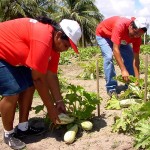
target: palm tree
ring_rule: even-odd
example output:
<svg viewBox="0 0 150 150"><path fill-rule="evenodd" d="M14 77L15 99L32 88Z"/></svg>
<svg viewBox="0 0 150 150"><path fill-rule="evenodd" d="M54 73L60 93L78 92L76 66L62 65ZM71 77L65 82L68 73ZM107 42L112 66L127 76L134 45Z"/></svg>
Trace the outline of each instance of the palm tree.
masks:
<svg viewBox="0 0 150 150"><path fill-rule="evenodd" d="M95 29L98 23L103 19L103 15L99 13L99 12L98 8L94 5L94 1L96 0L60 0L58 1L57 2L57 12L54 12L53 15L54 18L60 21L62 19L66 18L76 20L80 25L82 29L82 38L80 42L80 46L81 45L85 47L87 44L91 44L92 46L93 42L91 41L95 40Z"/></svg>
<svg viewBox="0 0 150 150"><path fill-rule="evenodd" d="M12 19L22 17L31 17L33 18L39 15L46 15L47 12L45 10L46 5L47 5L53 0L4 0L0 1L0 15L1 21L9 20Z"/></svg>

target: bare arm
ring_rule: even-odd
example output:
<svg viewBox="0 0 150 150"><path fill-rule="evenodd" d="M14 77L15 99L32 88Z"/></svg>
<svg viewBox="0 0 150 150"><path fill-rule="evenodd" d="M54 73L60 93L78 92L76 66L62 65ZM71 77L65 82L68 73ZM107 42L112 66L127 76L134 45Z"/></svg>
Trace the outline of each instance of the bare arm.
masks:
<svg viewBox="0 0 150 150"><path fill-rule="evenodd" d="M114 44L113 45L113 50L114 56L120 68L123 80L127 82L129 79L129 74L124 64L120 53L119 46L120 45Z"/></svg>
<svg viewBox="0 0 150 150"><path fill-rule="evenodd" d="M52 95L55 100L56 104L56 106L59 112L61 112L65 113L66 111L63 100L63 98L60 91L61 91L60 89L59 80L57 74L54 73L50 71L48 71L47 74L47 79L48 85L50 89Z"/></svg>
<svg viewBox="0 0 150 150"><path fill-rule="evenodd" d="M32 71L32 76L35 88L36 88L40 96L43 101L43 102L46 107L48 111L48 114L53 123L57 124L56 123L56 120L59 120L58 115L57 109L55 107L51 98L49 91L48 85L46 81L46 75L40 73L40 72L33 70Z"/></svg>
<svg viewBox="0 0 150 150"><path fill-rule="evenodd" d="M140 62L139 57L139 53L134 53L133 66L134 71L135 75L135 77L139 78L140 74L139 73L139 68Z"/></svg>

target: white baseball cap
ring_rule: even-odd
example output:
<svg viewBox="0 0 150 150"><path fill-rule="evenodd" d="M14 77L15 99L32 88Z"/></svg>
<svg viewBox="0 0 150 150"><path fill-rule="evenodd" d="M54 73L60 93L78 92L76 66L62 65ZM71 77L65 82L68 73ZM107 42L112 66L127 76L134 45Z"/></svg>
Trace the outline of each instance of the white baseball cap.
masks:
<svg viewBox="0 0 150 150"><path fill-rule="evenodd" d="M63 19L60 23L60 25L65 34L69 37L69 41L71 45L72 49L73 48L76 53L80 53L78 52L77 43L81 36L81 29L78 23L77 22L77 21L67 19Z"/></svg>
<svg viewBox="0 0 150 150"><path fill-rule="evenodd" d="M137 17L134 21L134 22L138 29L139 28L144 28L145 27L148 31L149 26L149 23L147 19L143 17Z"/></svg>

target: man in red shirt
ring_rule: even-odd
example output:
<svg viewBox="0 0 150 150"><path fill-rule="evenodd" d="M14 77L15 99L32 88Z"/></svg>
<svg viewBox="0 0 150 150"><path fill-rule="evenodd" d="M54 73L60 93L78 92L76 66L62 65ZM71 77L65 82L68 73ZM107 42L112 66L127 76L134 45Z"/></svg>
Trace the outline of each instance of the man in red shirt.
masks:
<svg viewBox="0 0 150 150"><path fill-rule="evenodd" d="M66 51L71 46L77 54L78 52L77 43L81 36L81 30L79 25L76 21L72 20L64 19L58 24L52 20L44 17L41 17L37 19L26 18L16 19L0 23L0 95L2 95L2 99L0 102L0 110L3 124L4 128L4 142L14 149L21 149L25 147L25 143L18 139L24 136L32 134L39 134L42 130L33 128L28 126L28 118L29 112L33 98L34 88L36 88L47 109L49 117L54 124L59 120L58 115L61 111L65 113L65 108L60 91L58 78L57 75L57 71L60 54L60 52ZM17 101L19 105L19 123L15 134L13 127L13 123ZM49 92L50 91L55 100L56 108Z"/></svg>
<svg viewBox="0 0 150 150"><path fill-rule="evenodd" d="M107 92L111 97L112 93L116 93L117 85L117 81L113 79L116 75L116 74L113 62L113 54L120 68L122 77L124 81L128 82L129 78L129 75L132 75L138 78L139 78L139 54L141 42L141 37L147 30L149 25L146 19L142 17L134 18L135 17L131 17L133 18L125 17L114 16L107 19L106 19L99 24L96 29L96 37L98 44L100 47L104 61L104 68L106 83L106 88Z"/></svg>

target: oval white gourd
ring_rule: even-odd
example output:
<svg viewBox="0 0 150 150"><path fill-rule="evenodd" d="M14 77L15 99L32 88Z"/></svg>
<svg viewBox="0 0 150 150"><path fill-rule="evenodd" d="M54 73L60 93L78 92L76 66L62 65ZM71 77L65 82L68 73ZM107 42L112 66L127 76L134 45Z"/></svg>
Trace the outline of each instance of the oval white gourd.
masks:
<svg viewBox="0 0 150 150"><path fill-rule="evenodd" d="M93 126L92 122L88 121L84 121L80 123L82 124L81 125L82 129L87 130L87 131L92 129L93 127Z"/></svg>
<svg viewBox="0 0 150 150"><path fill-rule="evenodd" d="M133 104L135 104L142 103L142 99L124 99L119 102L121 107L127 107Z"/></svg>
<svg viewBox="0 0 150 150"><path fill-rule="evenodd" d="M150 100L150 93L147 93L147 99Z"/></svg>
<svg viewBox="0 0 150 150"><path fill-rule="evenodd" d="M78 125L76 124L72 127L65 133L64 138L65 143L70 144L74 142L76 135L76 134L78 130Z"/></svg>
<svg viewBox="0 0 150 150"><path fill-rule="evenodd" d="M70 117L66 114L62 113L58 115L59 118L61 122L56 121L58 122L55 123L60 124L67 124L71 123L76 119L74 117Z"/></svg>

